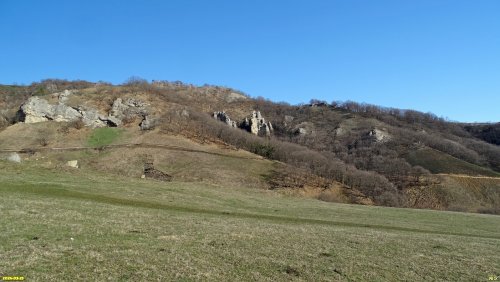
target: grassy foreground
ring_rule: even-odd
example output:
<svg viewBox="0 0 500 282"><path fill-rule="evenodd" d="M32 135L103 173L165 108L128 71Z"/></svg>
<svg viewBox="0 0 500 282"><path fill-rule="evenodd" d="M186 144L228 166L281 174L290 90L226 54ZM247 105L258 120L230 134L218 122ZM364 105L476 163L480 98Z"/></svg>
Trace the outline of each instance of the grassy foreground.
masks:
<svg viewBox="0 0 500 282"><path fill-rule="evenodd" d="M297 280L320 281L387 281L404 280L487 281L490 275L500 275L500 216L361 206L326 203L315 200L288 197L277 193L244 187L229 187L189 182L162 183L154 181L119 177L79 170L42 169L26 163L18 165L0 161L0 220L2 227L0 234L0 274L11 276L25 276L27 280L83 280L87 281L106 280L237 280L280 281Z"/></svg>

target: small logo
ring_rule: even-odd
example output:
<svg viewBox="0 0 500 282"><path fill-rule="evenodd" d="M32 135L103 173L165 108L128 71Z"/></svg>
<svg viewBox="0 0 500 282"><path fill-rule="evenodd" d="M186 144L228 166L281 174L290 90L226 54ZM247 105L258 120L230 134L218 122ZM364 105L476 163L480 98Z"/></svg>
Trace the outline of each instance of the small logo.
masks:
<svg viewBox="0 0 500 282"><path fill-rule="evenodd" d="M496 275L489 275L488 277L488 281L498 281L500 277Z"/></svg>

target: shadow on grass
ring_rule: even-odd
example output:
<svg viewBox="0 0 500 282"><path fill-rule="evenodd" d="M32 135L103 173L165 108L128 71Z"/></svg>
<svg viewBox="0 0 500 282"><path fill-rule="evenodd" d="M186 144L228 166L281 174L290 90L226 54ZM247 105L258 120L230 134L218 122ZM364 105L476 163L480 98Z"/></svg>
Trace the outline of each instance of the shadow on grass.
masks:
<svg viewBox="0 0 500 282"><path fill-rule="evenodd" d="M304 218L257 214L214 210L164 204L160 203L121 198L109 197L110 196L68 190L59 185L35 184L24 183L22 184L4 184L0 187L0 191L4 192L33 194L45 197L50 197L76 199L100 203L132 207L166 210L180 212L204 214L217 216L247 219L267 220L278 223L305 224L316 224L329 226L350 227L375 229L393 231L398 231L416 233L460 236L478 238L496 239L500 240L500 236L461 233L419 229L371 224L366 224L334 221Z"/></svg>

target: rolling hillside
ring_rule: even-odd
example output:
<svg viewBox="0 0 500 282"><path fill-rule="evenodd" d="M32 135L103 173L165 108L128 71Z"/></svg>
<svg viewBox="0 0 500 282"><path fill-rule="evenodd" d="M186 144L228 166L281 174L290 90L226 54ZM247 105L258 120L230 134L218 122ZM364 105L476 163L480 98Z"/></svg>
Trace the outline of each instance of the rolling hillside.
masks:
<svg viewBox="0 0 500 282"><path fill-rule="evenodd" d="M132 81L118 86L102 83L97 84L83 81L46 80L29 86L0 86L0 98L5 108L2 112L4 129L0 133L0 148L5 159L11 150L19 151L26 160L49 160L43 163L46 167L61 167L69 160L78 160L82 168L135 178L142 175L146 159L154 163L156 169L176 178L191 181L209 181L214 184L247 183L254 187L279 191L286 194L303 195L328 201L404 207L425 207L414 200L421 194L431 202L440 203L424 206L428 208L474 211L497 211L498 193L487 193L492 199L473 199L469 197L452 197L455 183L445 180L440 174L498 177L500 169L500 148L476 138L458 124L447 122L433 115L409 110L391 109L351 102L331 102L312 100L310 104L296 106L259 99L252 99L240 91L218 86L195 86L178 82L158 81L151 83L141 80ZM258 121L254 134L250 134L252 118ZM444 187L438 194L429 192L437 185ZM236 155L252 156L248 159L237 159ZM178 146L181 150L169 150L168 146ZM496 189L494 184L486 183L487 188Z"/></svg>

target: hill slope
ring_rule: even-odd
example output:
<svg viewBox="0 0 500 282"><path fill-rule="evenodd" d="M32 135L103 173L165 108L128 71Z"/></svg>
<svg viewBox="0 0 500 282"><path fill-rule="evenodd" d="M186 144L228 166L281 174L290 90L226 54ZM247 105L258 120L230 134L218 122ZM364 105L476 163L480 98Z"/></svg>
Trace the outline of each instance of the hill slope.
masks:
<svg viewBox="0 0 500 282"><path fill-rule="evenodd" d="M0 96L9 109L3 112L4 120L14 123L28 119L25 115L32 115L29 121L45 121L40 123L10 125L0 133L0 149L29 149L22 152L29 153L35 148L40 157L51 158L53 167L69 159L79 159L84 167L130 177L140 177L146 157L153 160L158 169L174 176L196 181L210 180L223 186L229 182L250 183L255 187L290 191L294 194L311 195L325 200L382 205L412 207L412 194L440 183L446 185L446 181L434 173L497 176L500 169L500 149L474 137L460 125L447 122L432 115L407 110L389 109L363 104L313 101L308 105L295 106L250 98L238 91L228 88L213 86L198 87L177 82L156 82L151 84L141 81L119 86L55 80L48 80L25 87L1 87ZM222 159L206 153L166 152L164 148L146 146L171 145L177 142L189 149L213 151L223 155L256 154L268 160L246 162L231 158ZM99 147L102 153L97 155L84 148L73 152L64 151L56 152L40 148L87 146ZM471 202L455 203L470 211L491 209L496 201L480 201L480 207ZM260 125L268 127L265 131L254 131L265 136L257 136L235 127L252 130L252 110ZM30 104L31 108L15 113L27 99L34 96L45 104ZM85 126L119 126L116 130L103 130L101 135ZM109 137L110 144L136 145L128 148L104 147ZM219 118L226 122L221 122L213 118L213 112L223 112Z"/></svg>

